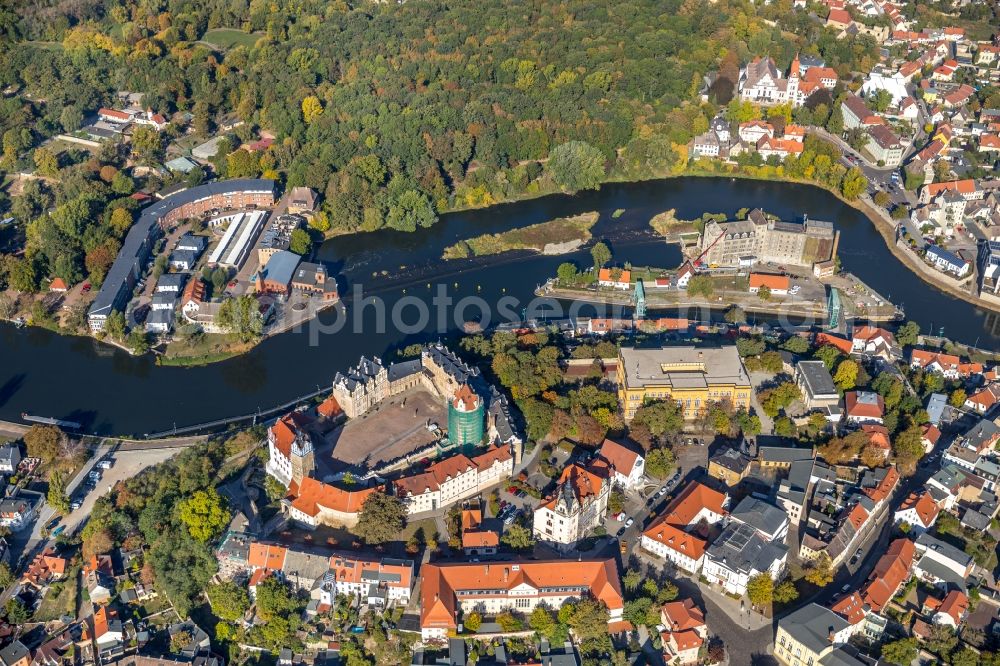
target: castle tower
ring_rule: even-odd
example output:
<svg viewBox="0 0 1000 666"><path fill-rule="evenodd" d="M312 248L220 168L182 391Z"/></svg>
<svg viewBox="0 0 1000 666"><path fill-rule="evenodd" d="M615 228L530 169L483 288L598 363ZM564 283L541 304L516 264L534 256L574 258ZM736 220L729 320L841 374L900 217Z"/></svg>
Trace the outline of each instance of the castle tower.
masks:
<svg viewBox="0 0 1000 666"><path fill-rule="evenodd" d="M291 472L291 480L296 483L301 483L302 479L310 476L315 468L314 457L314 452L311 440L308 434L300 431L296 436L292 444L290 452Z"/></svg>
<svg viewBox="0 0 1000 666"><path fill-rule="evenodd" d="M465 450L470 450L482 442L484 431L484 401L466 384L462 384L448 403L448 438L450 443L461 447Z"/></svg>

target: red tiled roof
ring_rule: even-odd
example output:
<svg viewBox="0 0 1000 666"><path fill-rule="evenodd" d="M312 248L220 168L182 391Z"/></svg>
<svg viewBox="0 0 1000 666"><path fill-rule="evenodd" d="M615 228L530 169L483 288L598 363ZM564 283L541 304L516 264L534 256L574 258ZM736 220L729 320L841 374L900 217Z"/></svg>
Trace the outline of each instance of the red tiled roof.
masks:
<svg viewBox="0 0 1000 666"><path fill-rule="evenodd" d="M928 491L925 490L921 492L911 492L910 494L899 507L898 511L905 511L911 509L915 511L924 528L929 527L935 520L940 510Z"/></svg>
<svg viewBox="0 0 1000 666"><path fill-rule="evenodd" d="M291 454L291 446L295 439L298 432L312 423L311 419L303 413L297 411L293 411L277 420L271 428L275 438L275 446L287 459Z"/></svg>
<svg viewBox="0 0 1000 666"><path fill-rule="evenodd" d="M630 270L622 270L620 275L617 280L614 280L611 275L612 268L603 268L599 270L598 282L608 282L629 283L631 280L631 274Z"/></svg>
<svg viewBox="0 0 1000 666"><path fill-rule="evenodd" d="M967 612L969 603L966 595L959 590L951 590L942 602L938 612L947 614L954 620L956 625L960 624L964 615Z"/></svg>
<svg viewBox="0 0 1000 666"><path fill-rule="evenodd" d="M622 475L627 476L631 474L639 457L640 454L621 444L610 439L605 439L598 453L598 460L593 464L610 467Z"/></svg>
<svg viewBox="0 0 1000 666"><path fill-rule="evenodd" d="M790 277L783 275L779 275L759 273L750 273L749 280L749 289L767 287L771 290L787 291L790 286Z"/></svg>
<svg viewBox="0 0 1000 666"><path fill-rule="evenodd" d="M837 613L846 619L851 625L855 625L862 621L867 614L864 607L865 603L857 591L853 591L848 595L841 598L831 606L831 610Z"/></svg>
<svg viewBox="0 0 1000 666"><path fill-rule="evenodd" d="M909 577L915 551L914 543L908 539L900 538L892 542L886 552L878 561L869 578L863 593L864 601L877 613L881 611L890 600L904 580Z"/></svg>
<svg viewBox="0 0 1000 666"><path fill-rule="evenodd" d="M879 395L876 399L876 404L859 402L857 390L845 393L845 400L846 412L848 416L875 418L881 418L884 414L884 399Z"/></svg>
<svg viewBox="0 0 1000 666"><path fill-rule="evenodd" d="M816 334L814 341L817 346L831 346L846 354L850 354L853 348L852 341L846 339L832 334L820 332Z"/></svg>
<svg viewBox="0 0 1000 666"><path fill-rule="evenodd" d="M314 517L318 515L321 509L350 514L358 512L369 495L381 489L379 488L370 488L346 490L329 485L305 476L299 484L293 481L289 489L289 496L293 498L291 506L309 516Z"/></svg>
<svg viewBox="0 0 1000 666"><path fill-rule="evenodd" d="M684 600L669 602L664 604L661 609L661 614L669 630L676 631L692 630L705 626L704 614L690 598Z"/></svg>
<svg viewBox="0 0 1000 666"><path fill-rule="evenodd" d="M485 598L506 597L506 592L524 584L536 589L570 587L587 587L594 598L605 603L609 609L618 610L624 607L617 565L614 559L577 561L570 559L548 561L494 562L480 563L439 563L425 564L421 569L421 628L456 629L455 614L458 609L457 592L469 592ZM463 594L463 601L471 597ZM481 590L491 590L480 594Z"/></svg>

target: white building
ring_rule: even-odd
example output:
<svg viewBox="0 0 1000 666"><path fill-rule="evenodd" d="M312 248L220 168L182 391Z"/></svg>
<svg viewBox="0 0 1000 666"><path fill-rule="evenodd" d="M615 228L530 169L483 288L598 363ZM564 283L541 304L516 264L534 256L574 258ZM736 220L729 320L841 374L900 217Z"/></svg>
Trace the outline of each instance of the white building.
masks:
<svg viewBox="0 0 1000 666"><path fill-rule="evenodd" d="M628 491L633 491L639 489L645 481L644 469L644 458L641 453L631 448L609 439L605 439L591 467L596 468L606 469L613 485Z"/></svg>
<svg viewBox="0 0 1000 666"><path fill-rule="evenodd" d="M713 584L719 585L729 594L742 595L746 593L747 585L750 579L760 574L766 574L774 580L778 579L784 570L787 559L788 548L782 542L766 542L752 525L735 522L729 524L705 552L702 574Z"/></svg>
<svg viewBox="0 0 1000 666"><path fill-rule="evenodd" d="M591 531L603 522L607 509L611 483L599 473L574 463L564 469L553 495L536 508L533 519L533 532L535 537L562 549L571 548Z"/></svg>

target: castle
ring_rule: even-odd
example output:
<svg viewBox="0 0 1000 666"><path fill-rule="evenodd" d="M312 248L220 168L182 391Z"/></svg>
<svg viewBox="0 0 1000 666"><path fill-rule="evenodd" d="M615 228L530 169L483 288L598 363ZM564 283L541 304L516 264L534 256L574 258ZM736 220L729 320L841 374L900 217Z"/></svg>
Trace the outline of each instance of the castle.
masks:
<svg viewBox="0 0 1000 666"><path fill-rule="evenodd" d="M332 394L349 418L357 418L377 406L381 401L415 387L421 387L438 397L450 399L462 385L467 384L480 377L479 369L466 364L445 346L440 343L423 347L420 358L392 364L387 368L377 356L370 359L363 357L358 365L344 373L338 372L333 379Z"/></svg>

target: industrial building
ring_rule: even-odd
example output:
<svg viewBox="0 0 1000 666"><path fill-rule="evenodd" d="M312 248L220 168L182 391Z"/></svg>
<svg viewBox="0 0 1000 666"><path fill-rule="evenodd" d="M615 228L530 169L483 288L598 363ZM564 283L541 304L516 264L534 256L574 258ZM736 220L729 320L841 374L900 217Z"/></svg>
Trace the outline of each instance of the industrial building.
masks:
<svg viewBox="0 0 1000 666"><path fill-rule="evenodd" d="M110 269L98 294L88 311L88 322L92 331L102 331L107 318L114 310L123 311L133 288L144 271L152 246L166 228L185 218L201 216L213 210L232 210L245 208L268 207L274 204L275 190L274 181L263 179L237 179L210 183L178 192L144 209L137 222L129 229L117 258Z"/></svg>

